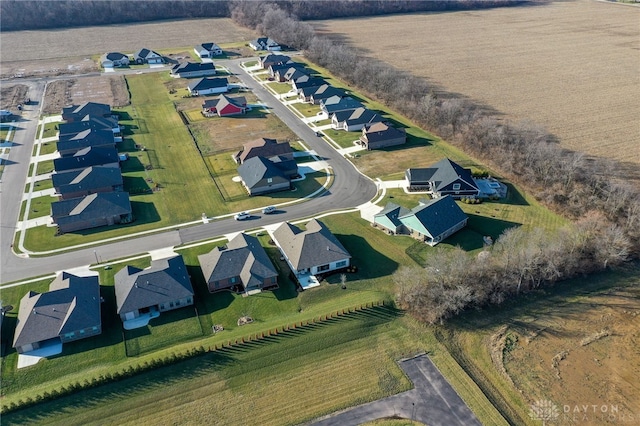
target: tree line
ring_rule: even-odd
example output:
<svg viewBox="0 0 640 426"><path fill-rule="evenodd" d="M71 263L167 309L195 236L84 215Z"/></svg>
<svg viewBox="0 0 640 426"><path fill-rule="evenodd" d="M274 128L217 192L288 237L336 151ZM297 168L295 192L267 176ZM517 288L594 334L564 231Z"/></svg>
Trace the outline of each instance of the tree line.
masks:
<svg viewBox="0 0 640 426"><path fill-rule="evenodd" d="M474 259L460 250L436 252L428 271L399 271L397 281L408 283L399 287L399 302L410 311L430 322L441 321L468 307L501 302L508 296L573 277L580 273L592 273L637 257L640 252L640 189L617 174L621 164L606 158L589 158L583 154L563 149L544 128L529 122L503 122L485 108L467 99L446 93L426 80L382 62L366 57L353 48L316 33L310 24L299 21L294 15L272 3L234 2L231 7L231 15L237 22L303 51L307 58L328 70L354 88L398 111L418 125L435 133L485 162L534 194L539 201L575 221L573 225L558 232L546 232L521 228L509 230L478 258Z"/></svg>
<svg viewBox="0 0 640 426"><path fill-rule="evenodd" d="M70 0L52 1L30 0L3 0L0 4L0 25L3 31L9 31L103 25L175 19L230 17L230 4L226 1L176 0L168 1L160 0L150 1L142 0L133 2L118 0ZM389 1L351 0L299 1L277 1L277 7L303 19L325 19L335 17L359 16L426 11L439 11L496 7L524 3L523 0L452 0Z"/></svg>

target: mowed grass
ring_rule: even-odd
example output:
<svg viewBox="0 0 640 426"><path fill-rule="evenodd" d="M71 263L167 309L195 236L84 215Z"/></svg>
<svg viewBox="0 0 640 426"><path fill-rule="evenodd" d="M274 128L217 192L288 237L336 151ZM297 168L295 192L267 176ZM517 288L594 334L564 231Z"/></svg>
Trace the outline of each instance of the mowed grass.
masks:
<svg viewBox="0 0 640 426"><path fill-rule="evenodd" d="M358 140L361 135L361 132L349 132L342 130L327 129L322 131L325 134L335 142L342 148L349 148L355 146L354 141Z"/></svg>

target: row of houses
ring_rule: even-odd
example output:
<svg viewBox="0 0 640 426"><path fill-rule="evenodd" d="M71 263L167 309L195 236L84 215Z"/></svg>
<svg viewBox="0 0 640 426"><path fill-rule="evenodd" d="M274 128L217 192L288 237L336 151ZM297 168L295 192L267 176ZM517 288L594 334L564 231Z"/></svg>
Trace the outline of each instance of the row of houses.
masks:
<svg viewBox="0 0 640 426"><path fill-rule="evenodd" d="M51 204L51 216L60 233L72 232L97 227L129 222L133 220L129 194L124 191L124 184L120 166L120 158L116 147L117 143L122 141L122 132L116 116L112 114L111 107L106 104L89 102L63 108L62 117L65 122L58 125L58 140L56 145L60 158L54 159L53 187L59 199Z"/></svg>
<svg viewBox="0 0 640 426"><path fill-rule="evenodd" d="M369 109L359 101L348 95L344 89L334 87L321 78L316 77L302 64L292 61L289 56L278 54L269 54L260 58L260 64L262 68L268 70L270 77L277 81L290 83L293 91L302 102L314 104L320 106L319 120L330 118L332 129L353 132L362 130L362 135L357 142L369 150L399 145L406 143L406 132L401 128L396 128L390 124L378 113Z"/></svg>
<svg viewBox="0 0 640 426"><path fill-rule="evenodd" d="M143 48L130 55L119 52L109 52L104 54L100 59L100 63L103 68L112 68L125 67L131 64L164 64L166 60L164 56L157 52L147 48ZM209 42L194 46L194 53L202 59L209 59L218 56L223 55L223 50L215 43Z"/></svg>
<svg viewBox="0 0 640 426"><path fill-rule="evenodd" d="M42 293L30 291L21 299L13 345L19 353L24 354L44 347L58 345L76 340L98 335L102 332L100 284L97 276L78 276L64 271L51 284L48 292ZM114 277L116 312L122 321L124 329L133 329L146 326L150 320L165 312L194 304L194 290L182 256L177 255L165 259L153 260L148 268L142 269L129 265L117 272ZM248 293L278 288L278 271L256 237L241 233L229 241L225 247L216 247L210 252L198 257L208 290L212 293L225 290ZM273 239L294 275L300 277L339 270L350 266L351 255L323 223L314 219L307 223L305 231L289 223L282 223L273 233Z"/></svg>

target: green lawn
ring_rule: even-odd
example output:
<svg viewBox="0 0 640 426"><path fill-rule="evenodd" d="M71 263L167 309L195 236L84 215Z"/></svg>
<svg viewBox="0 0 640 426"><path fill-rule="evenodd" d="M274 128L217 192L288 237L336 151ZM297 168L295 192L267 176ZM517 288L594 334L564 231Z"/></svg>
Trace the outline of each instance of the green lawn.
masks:
<svg viewBox="0 0 640 426"><path fill-rule="evenodd" d="M40 149L40 155L44 155L51 154L55 152L57 148L56 146L56 142L45 142L47 143L42 143ZM34 150L37 149L37 146L34 146Z"/></svg>
<svg viewBox="0 0 640 426"><path fill-rule="evenodd" d="M342 148L349 148L354 146L354 141L359 139L361 132L349 132L341 130L328 129L322 131Z"/></svg>
<svg viewBox="0 0 640 426"><path fill-rule="evenodd" d="M282 94L290 92L292 88L290 84L286 83L276 82L272 82L267 84L267 86L271 88L274 92L278 94ZM262 76L257 76L260 77Z"/></svg>
<svg viewBox="0 0 640 426"><path fill-rule="evenodd" d="M56 201L58 201L57 197L47 196L43 196L31 199L30 208L28 216L28 219L34 219L39 217L48 216L51 214L51 204Z"/></svg>
<svg viewBox="0 0 640 426"><path fill-rule="evenodd" d="M52 173L54 170L53 160L46 160L44 161L38 162L36 170L36 175L40 175L45 174Z"/></svg>
<svg viewBox="0 0 640 426"><path fill-rule="evenodd" d="M62 123L63 122L54 122L52 123L47 123L45 124L44 133L43 132L42 138L47 138L56 136L56 135L58 131L58 125Z"/></svg>
<svg viewBox="0 0 640 426"><path fill-rule="evenodd" d="M315 117L321 110L319 105L317 105L306 103L295 103L290 105L301 114L306 117Z"/></svg>

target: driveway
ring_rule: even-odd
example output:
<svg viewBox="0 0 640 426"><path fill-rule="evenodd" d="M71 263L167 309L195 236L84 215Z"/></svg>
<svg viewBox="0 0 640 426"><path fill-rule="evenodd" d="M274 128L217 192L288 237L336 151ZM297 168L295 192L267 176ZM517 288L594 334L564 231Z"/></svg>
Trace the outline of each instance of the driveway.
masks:
<svg viewBox="0 0 640 426"><path fill-rule="evenodd" d="M422 355L406 360L400 362L400 366L414 384L414 389L389 397L365 404L337 413L332 414L308 424L314 426L352 426L382 418L398 417L414 420L430 426L466 426L473 425L482 426L479 421L426 355Z"/></svg>

